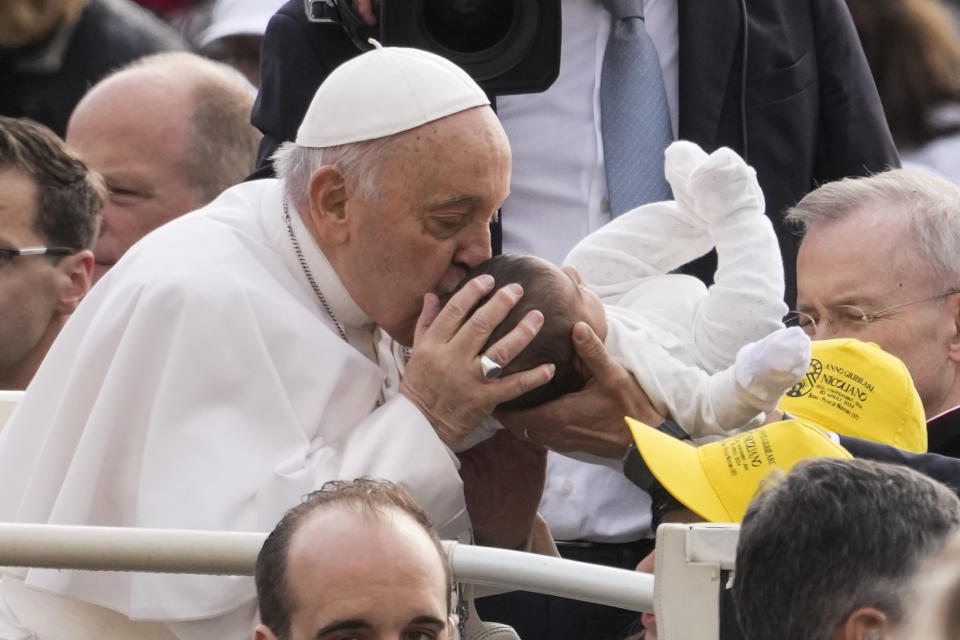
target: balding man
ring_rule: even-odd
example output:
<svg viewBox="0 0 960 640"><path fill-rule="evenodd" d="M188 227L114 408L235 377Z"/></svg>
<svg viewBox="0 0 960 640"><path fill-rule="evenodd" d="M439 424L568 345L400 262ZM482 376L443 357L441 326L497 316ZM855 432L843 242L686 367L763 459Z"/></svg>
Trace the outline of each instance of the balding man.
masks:
<svg viewBox="0 0 960 640"><path fill-rule="evenodd" d="M426 513L396 484L360 478L351 482L330 482L285 514L266 540L257 558L256 581L262 622L254 632L254 640L302 639L343 637L451 639L454 635L454 618L451 611L452 575L450 564Z"/></svg>
<svg viewBox="0 0 960 640"><path fill-rule="evenodd" d="M823 185L803 198L787 216L805 230L797 261L798 289L797 308L800 323L812 338L851 337L873 342L903 360L912 375L928 418L929 451L960 457L960 250L960 188L943 179L917 171L895 170L864 178L848 179Z"/></svg>
<svg viewBox="0 0 960 640"><path fill-rule="evenodd" d="M255 94L253 88L234 69L191 53L156 54L139 60L99 82L84 96L71 115L65 140L91 168L102 174L109 191L101 231L94 249L96 259L94 278L95 282L141 237L168 221L211 202L221 191L243 180L253 167L260 134L248 121Z"/></svg>

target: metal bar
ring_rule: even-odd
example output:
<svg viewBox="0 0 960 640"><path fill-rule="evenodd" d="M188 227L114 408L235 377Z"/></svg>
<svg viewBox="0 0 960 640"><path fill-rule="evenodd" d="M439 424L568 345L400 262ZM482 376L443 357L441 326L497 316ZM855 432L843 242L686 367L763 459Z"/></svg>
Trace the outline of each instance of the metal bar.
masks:
<svg viewBox="0 0 960 640"><path fill-rule="evenodd" d="M252 575L257 553L267 535L256 533L0 523L0 566L235 575ZM653 576L534 554L444 541L457 581L509 589L546 593L638 611L653 611Z"/></svg>

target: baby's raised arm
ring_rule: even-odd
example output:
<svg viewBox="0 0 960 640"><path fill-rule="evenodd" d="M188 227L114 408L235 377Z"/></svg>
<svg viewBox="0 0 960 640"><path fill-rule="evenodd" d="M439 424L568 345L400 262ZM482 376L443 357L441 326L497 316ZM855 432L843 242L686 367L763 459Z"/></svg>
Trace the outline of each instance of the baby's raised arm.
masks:
<svg viewBox="0 0 960 640"><path fill-rule="evenodd" d="M733 151L721 147L696 167L667 162L676 173L667 175L679 204L704 226L717 249L718 265L713 284L697 309L692 327L697 358L707 370L716 371L728 366L744 344L758 340L781 327L787 308L783 301L784 289L784 271L778 242L769 219L764 212L764 199L754 171Z"/></svg>
<svg viewBox="0 0 960 640"><path fill-rule="evenodd" d="M681 201L665 201L643 205L625 213L583 239L570 252L564 262L577 268L585 282L607 302L616 304L618 296L634 288L641 279L664 274L707 253L714 246L705 223L694 215L691 208ZM667 174L688 173L706 159L707 155L694 143L680 141L669 145L666 156Z"/></svg>

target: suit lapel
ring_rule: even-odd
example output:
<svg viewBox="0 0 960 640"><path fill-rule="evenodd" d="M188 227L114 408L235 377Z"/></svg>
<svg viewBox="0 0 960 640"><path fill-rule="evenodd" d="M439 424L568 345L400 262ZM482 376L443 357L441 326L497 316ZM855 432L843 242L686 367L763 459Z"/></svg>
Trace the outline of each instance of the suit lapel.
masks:
<svg viewBox="0 0 960 640"><path fill-rule="evenodd" d="M740 73L740 62L734 63L734 58L738 51L742 20L739 0L678 0L679 62L679 134L681 138L693 140L711 149L717 144L718 128L732 69ZM740 87L738 79L734 86Z"/></svg>

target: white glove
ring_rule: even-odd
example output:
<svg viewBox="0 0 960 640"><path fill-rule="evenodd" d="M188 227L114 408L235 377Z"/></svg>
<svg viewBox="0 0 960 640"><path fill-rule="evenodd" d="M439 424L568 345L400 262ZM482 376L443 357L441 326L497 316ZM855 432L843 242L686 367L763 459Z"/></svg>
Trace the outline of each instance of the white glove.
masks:
<svg viewBox="0 0 960 640"><path fill-rule="evenodd" d="M751 397L751 404L760 410L767 411L775 408L783 394L795 384L808 370L811 357L810 338L798 327L791 327L774 331L758 341L747 344L738 351L734 366L736 384Z"/></svg>
<svg viewBox="0 0 960 640"><path fill-rule="evenodd" d="M689 187L691 178L694 173L704 162L708 156L697 144L683 140L679 140L670 144L665 151L665 177L670 185L675 199L683 210L692 214L705 225L706 221L700 219L695 213L695 201Z"/></svg>
<svg viewBox="0 0 960 640"><path fill-rule="evenodd" d="M722 219L744 209L750 209L757 215L763 214L764 206L763 195L756 178L756 172L739 155L724 146L708 155L694 143L679 140L671 144L665 152L665 175L672 188L675 198L685 210L692 214L704 228L711 224L722 223Z"/></svg>

